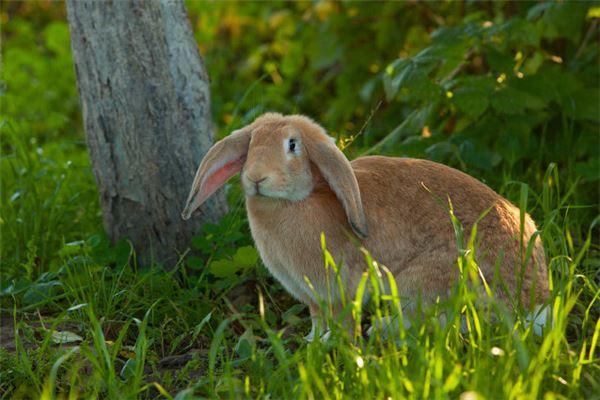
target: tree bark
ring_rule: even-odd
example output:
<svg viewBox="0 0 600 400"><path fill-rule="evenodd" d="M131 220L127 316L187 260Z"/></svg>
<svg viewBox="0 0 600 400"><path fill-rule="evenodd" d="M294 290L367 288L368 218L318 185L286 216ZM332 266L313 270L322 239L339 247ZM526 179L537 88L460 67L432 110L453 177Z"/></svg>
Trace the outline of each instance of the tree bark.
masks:
<svg viewBox="0 0 600 400"><path fill-rule="evenodd" d="M72 48L87 140L99 193L105 227L112 242L127 236L132 243L142 264L158 262L167 267L174 265L179 253L189 245L190 239L204 221L215 221L227 210L224 196L221 192L207 203L200 216L185 222L181 220L180 214L200 160L212 144L210 109L209 80L198 51L182 0L138 1L93 1L67 0L67 6Z"/></svg>

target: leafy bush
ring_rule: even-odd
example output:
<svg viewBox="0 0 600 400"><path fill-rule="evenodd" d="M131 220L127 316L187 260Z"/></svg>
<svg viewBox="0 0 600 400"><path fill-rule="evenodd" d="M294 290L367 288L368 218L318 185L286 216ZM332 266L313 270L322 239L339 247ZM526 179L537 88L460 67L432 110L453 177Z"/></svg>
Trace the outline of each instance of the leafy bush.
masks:
<svg viewBox="0 0 600 400"><path fill-rule="evenodd" d="M463 169L487 171L501 166L509 175L513 170L520 171L535 162L545 165L550 162L573 166L587 182L600 179L598 168L592 168L599 163L597 148L600 144L598 133L599 112L598 71L595 61L598 51L597 43L588 47L587 40L581 45L581 33L587 8L586 3L544 3L529 9L526 18L515 17L503 22L491 22L480 12L467 15L459 26L440 28L431 34L431 45L411 57L398 59L387 67L382 77L387 101L400 101L407 115L402 124L369 151L387 149L400 141L416 153L424 152L431 159L460 165ZM395 152L405 152L401 144ZM561 29L568 20L569 30ZM561 40L560 46L551 45ZM420 136L413 135L422 131Z"/></svg>
<svg viewBox="0 0 600 400"><path fill-rule="evenodd" d="M39 3L26 4L12 3L3 13L3 19L8 19L8 23L3 24L2 32L6 42L2 47L3 67L0 73L0 79L2 83L2 115L4 123L9 123L21 135L25 135L34 140L33 145L47 141L68 138L81 141L81 122L75 77L69 43L69 32L63 7L55 5ZM14 10L14 14L5 14Z"/></svg>
<svg viewBox="0 0 600 400"><path fill-rule="evenodd" d="M577 183L580 188L573 193L573 202L589 207L583 211L589 219L597 214L598 192L595 188L600 177L598 110L598 30L591 2L506 2L484 7L476 3L377 3L300 3L272 8L254 4L220 3L209 9L197 2L189 2L190 15L211 76L215 119L222 136L266 110L306 113L323 124L350 156L372 153L429 158L466 170L510 198L516 197L515 186L505 184L514 180L524 181L540 190L545 169L551 163L557 164L565 188Z"/></svg>

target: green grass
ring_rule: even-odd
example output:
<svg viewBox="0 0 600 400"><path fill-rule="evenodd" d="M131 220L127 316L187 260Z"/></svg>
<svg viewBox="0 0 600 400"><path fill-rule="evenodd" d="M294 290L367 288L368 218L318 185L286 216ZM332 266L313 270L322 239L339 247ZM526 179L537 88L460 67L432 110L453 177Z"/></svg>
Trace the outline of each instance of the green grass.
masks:
<svg viewBox="0 0 600 400"><path fill-rule="evenodd" d="M301 337L310 329L306 308L295 303L258 263L225 278L213 275L205 260L223 258L249 243L241 202L219 226L207 227L196 243L204 250L204 264L191 269L183 262L169 273L157 268L137 268L133 251L125 241L112 248L98 231L99 221L94 187L81 144L63 147L74 154L71 165L47 162L55 150L51 142L39 151L21 135L6 128L3 136L16 151L3 159L2 214L2 314L15 320L16 351L1 351L0 392L7 397L62 396L124 398L260 397L333 398L456 398L471 392L475 398L592 398L600 389L600 372L596 350L600 333L597 269L599 263L597 243L592 242L596 221L582 219L588 208L569 205L569 196L578 188L561 186L555 165L548 168L539 194L519 185L521 204L537 211L551 271L551 323L540 338L524 322L524 313L512 312L497 302L478 303L469 273L474 269L472 232L463 232L456 220L457 233L465 247L457 264L464 276L450 297L424 309L406 331L401 323L396 338L352 336L335 320L331 341L306 344ZM394 292L382 293L382 281L389 280L384 268L372 263L367 255L364 266L371 265L363 286L373 294L364 311L358 299L348 299L346 312L371 318L401 314L404 301ZM51 337L54 330L77 333L84 340L61 344ZM189 353L189 359L172 369L164 366L164 357ZM335 272L336 265L326 256L327 268ZM467 321L468 331L460 332L461 318ZM449 322L441 325L439 315L444 314ZM77 218L86 202L90 208ZM24 195L14 196L17 187ZM241 228L245 235L233 235Z"/></svg>
<svg viewBox="0 0 600 400"><path fill-rule="evenodd" d="M600 264L598 166L597 60L598 42L584 39L598 27L585 17L589 4L580 2L469 4L445 2L435 9L429 5L342 3L339 12L323 3L298 3L281 13L278 4L188 2L193 28L206 54L219 137L266 109L309 113L343 140L350 155L360 155L381 142L386 154L426 157L452 165L482 180L535 218L544 244L551 279L550 324L540 337L526 323L527 310L511 309L495 300L479 302L473 231L464 232L455 218L461 277L450 296L411 315L403 306L411 299L398 298L384 266L375 265L365 251L365 277L357 297L346 293L346 313L363 319L351 332L329 316L333 337L327 342L306 343L303 338L311 328L307 308L293 300L263 267L252 244L239 185L233 180L230 193L231 212L217 225L206 225L190 243L191 253L170 270L139 266L127 240L110 246L103 229L98 197L83 134L62 3L11 2L1 11L4 65L1 70L0 163L0 395L4 398L340 398L557 399L600 398L599 344L600 338ZM430 76L415 67L406 87L386 87L386 67L398 57L422 61L424 49L451 63L428 60ZM378 330L370 337L362 335L372 322L387 316L396 317L396 336ZM324 265L335 277L336 265L324 248ZM494 35L478 35L485 21L493 22ZM435 39L429 32L440 27L441 21L460 30L441 30ZM521 95L486 99L507 88ZM328 43L327 52L305 44L319 40ZM435 103L439 109L427 117L422 111ZM469 61L449 82L460 60ZM434 40L441 40L449 53L440 53ZM362 307L363 290L372 293L370 301ZM468 45L456 49L455 33ZM489 105L475 112L472 103ZM410 319L411 327L405 330L402 319ZM517 78L514 71L524 71L525 79Z"/></svg>

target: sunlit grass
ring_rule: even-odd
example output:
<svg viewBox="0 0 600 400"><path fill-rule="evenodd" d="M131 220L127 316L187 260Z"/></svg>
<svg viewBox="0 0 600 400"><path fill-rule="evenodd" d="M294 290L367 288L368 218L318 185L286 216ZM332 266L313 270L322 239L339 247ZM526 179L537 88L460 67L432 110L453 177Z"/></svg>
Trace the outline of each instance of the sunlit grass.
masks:
<svg viewBox="0 0 600 400"><path fill-rule="evenodd" d="M226 296L203 315L187 315L198 305L210 301L202 298L184 300L186 288L177 276L157 269L137 270L126 263L113 269L89 263L71 263L62 279L66 294L53 301L72 306L52 319L37 350L26 350L18 339L16 355L3 354L3 391L16 397L37 394L49 399L56 393L88 397L167 397L199 395L230 398L270 396L276 398L456 398L466 393L483 398L566 398L589 397L600 387L596 348L600 331L597 284L576 272L589 254L591 231L573 254L566 235L555 238L557 248L566 252L549 255L552 280L551 315L542 336L535 335L524 314L512 311L494 300L481 302L477 281L471 272L478 268L472 255L475 231L463 234L460 221L456 221L457 236L462 236L466 245L457 261L462 274L450 297L429 305L421 305L407 312L392 275L365 252L366 270L356 295L345 294L346 314L351 313L357 322L352 330L340 319L327 315L332 332L328 341L303 342L302 335L308 331L308 317L293 335L286 334L292 327L277 319L267 318L274 306L272 294L257 290L258 303L253 312L234 313ZM168 335L172 341L180 331L186 333L186 340L208 339L189 365L202 372L193 379L177 376L177 372L160 370L156 361L174 350L161 347L161 336ZM59 348L51 342L49 332L67 323L76 323L84 341L73 346ZM338 267L329 253L324 239L324 266L336 281ZM395 323L394 329L376 327L368 336L362 328L388 317ZM17 338L21 338L27 325L18 321ZM169 319L178 328L164 330L164 319ZM13 316L18 317L18 303L14 303ZM366 304L362 299L368 292L370 299ZM327 298L321 304L327 309Z"/></svg>
<svg viewBox="0 0 600 400"><path fill-rule="evenodd" d="M538 194L520 182L507 182L505 188L516 191L519 207L536 214L546 249L551 282L550 317L541 337L536 335L527 320L527 311L495 301L492 288L480 285L475 257L476 229L465 233L448 203L448 218L454 222L460 256L456 265L462 276L449 297L430 304L399 297L394 280L385 267L375 262L365 248L365 272L357 293L330 293L321 302L333 332L327 342L306 343L303 338L310 326L306 309L295 304L268 276L264 268L245 270L232 279L216 279L204 268L197 275L182 263L171 271L137 267L135 254L125 241L112 248L98 231L96 194L86 160L74 170L72 164L59 165L46 159L56 151L50 144L39 152L14 132L3 131L15 152L3 159L3 224L2 314L13 318L16 350L1 352L0 392L6 397L53 396L125 398L179 396L305 398L456 398L467 392L483 398L566 398L589 397L600 389L597 347L600 333L597 272L598 250L592 239L598 220L586 221L578 216L590 206L573 206L570 202L577 189L574 183L564 188L555 164L548 167ZM337 265L323 240L323 260L330 282L341 288ZM341 320L333 319L329 307L333 296L342 296L345 307ZM84 340L59 344L51 337L54 331L75 332ZM160 363L166 356L190 353L184 364L168 369ZM82 198L92 203L86 217L78 217L79 230L67 231L80 211ZM243 224L243 209L238 202L227 224ZM235 303L240 288L251 292L247 305ZM358 322L348 330L349 315ZM483 291L491 301L478 301ZM365 332L375 324L369 336ZM75 188L78 195L68 195Z"/></svg>
<svg viewBox="0 0 600 400"><path fill-rule="evenodd" d="M466 393L484 398L587 398L600 390L597 348L600 334L597 269L600 262L594 237L599 219L586 220L580 215L589 215L590 205L572 205L577 182L562 183L556 165L547 166L539 194L523 183L507 181L504 188L522 209L535 213L546 250L552 296L549 302L550 317L542 336L536 336L527 320L527 311L495 301L492 288L480 284L475 257L476 229L465 233L448 203L448 218L454 222L460 254L456 265L462 276L449 297L429 305L399 297L393 280L385 266L376 263L365 248L365 273L357 293L340 293L345 305L342 321L327 313L332 331L329 341L308 343L303 340L310 323L306 309L292 301L263 268L248 269L229 279L214 278L205 266L198 273L181 263L168 273L158 268L140 268L127 241L111 247L99 230L100 222L90 168L78 144L55 147L48 143L39 152L25 137L7 126L2 135L14 151L2 159L2 315L14 320L15 351L1 350L0 394L14 398L63 396L97 398L204 396L210 397L339 398L457 398ZM323 262L332 283L339 285L338 267L323 239ZM239 198L226 225L243 226L244 211ZM56 331L74 332L84 340L57 344L51 334ZM51 162L59 148L73 151L73 164ZM185 354L190 355L180 366L164 368L164 357ZM328 311L334 292L322 299L322 307ZM236 303L240 290L247 303ZM348 316L359 322L348 329ZM492 301L478 301L483 291ZM371 324L375 326L370 335L365 334Z"/></svg>

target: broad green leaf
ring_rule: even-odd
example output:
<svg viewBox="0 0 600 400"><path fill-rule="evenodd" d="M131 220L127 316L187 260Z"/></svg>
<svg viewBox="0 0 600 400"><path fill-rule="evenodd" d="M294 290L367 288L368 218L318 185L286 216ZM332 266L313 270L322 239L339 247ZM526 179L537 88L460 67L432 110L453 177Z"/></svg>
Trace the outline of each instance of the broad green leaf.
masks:
<svg viewBox="0 0 600 400"><path fill-rule="evenodd" d="M213 275L223 278L232 276L241 268L238 264L233 261L225 259L210 262L209 269Z"/></svg>
<svg viewBox="0 0 600 400"><path fill-rule="evenodd" d="M482 146L471 140L465 140L459 147L460 156L464 162L473 166L489 171L501 161L500 155L491 151L488 147Z"/></svg>
<svg viewBox="0 0 600 400"><path fill-rule="evenodd" d="M496 87L496 83L494 78L488 75L468 75L454 80L452 87L463 88L470 88L478 90L485 92L489 92Z"/></svg>
<svg viewBox="0 0 600 400"><path fill-rule="evenodd" d="M466 56L469 51L470 47L470 42L466 41L460 41L453 46L445 50L448 50L443 54L442 59L441 65L436 73L436 77L438 81L442 81L465 61Z"/></svg>
<svg viewBox="0 0 600 400"><path fill-rule="evenodd" d="M428 102L436 100L439 96L441 92L441 88L424 71L418 71L412 74L410 78L404 85L408 90L408 95L406 99L408 101L423 101Z"/></svg>
<svg viewBox="0 0 600 400"><path fill-rule="evenodd" d="M444 141L433 144L424 151L429 159L440 162L453 153L454 149L453 145L448 141Z"/></svg>
<svg viewBox="0 0 600 400"><path fill-rule="evenodd" d="M536 73L543 63L544 61L544 57L541 51L535 51L533 55L529 56L525 61L522 68L522 72L528 77Z"/></svg>
<svg viewBox="0 0 600 400"><path fill-rule="evenodd" d="M516 114L525 112L526 109L542 109L546 104L540 99L532 94L515 89L507 86L493 93L491 100L492 107L501 113L510 114Z"/></svg>
<svg viewBox="0 0 600 400"><path fill-rule="evenodd" d="M520 91L533 94L546 102L559 100L559 87L565 83L556 82L559 79L560 73L559 74L542 66L537 73L531 74L527 74L521 79L512 80L510 86Z"/></svg>
<svg viewBox="0 0 600 400"><path fill-rule="evenodd" d="M256 341L253 333L251 329L247 329L240 337L235 347L236 352L241 359L246 359L252 356Z"/></svg>
<svg viewBox="0 0 600 400"><path fill-rule="evenodd" d="M579 44L589 3L582 1L568 1L566 2L548 2L552 4L545 11L542 18L542 26L543 36L549 39L566 38L575 44Z"/></svg>
<svg viewBox="0 0 600 400"><path fill-rule="evenodd" d="M72 332L68 331L57 331L53 330L51 333L51 339L53 343L58 344L65 344L83 341L82 337Z"/></svg>
<svg viewBox="0 0 600 400"><path fill-rule="evenodd" d="M187 261L188 266L193 269L201 269L204 265L204 261L202 258L194 256L190 256Z"/></svg>
<svg viewBox="0 0 600 400"><path fill-rule="evenodd" d="M193 246L197 249L200 250L205 253L210 253L211 249L211 244L209 240L204 236L198 235L200 236L194 236L191 241Z"/></svg>
<svg viewBox="0 0 600 400"><path fill-rule="evenodd" d="M512 73L515 63L513 57L508 53L499 51L497 47L487 46L484 50L485 59L492 70L496 73L503 73L508 74Z"/></svg>
<svg viewBox="0 0 600 400"><path fill-rule="evenodd" d="M397 60L387 67L382 76L383 83L387 101L390 101L394 98L404 81L413 70L412 63L408 60Z"/></svg>
<svg viewBox="0 0 600 400"><path fill-rule="evenodd" d="M466 88L461 88L454 92L452 99L453 103L457 106L458 109L474 119L475 119L485 112L489 104L488 94L484 91L477 88L468 87Z"/></svg>
<svg viewBox="0 0 600 400"><path fill-rule="evenodd" d="M543 2L538 4L537 4L530 8L527 13L527 16L526 16L528 20L534 20L538 18L543 15L544 12L551 7L552 7L552 3L550 2Z"/></svg>
<svg viewBox="0 0 600 400"><path fill-rule="evenodd" d="M376 144L365 152L362 154L369 154L387 147L395 143L403 137L413 134L419 134L433 110L437 107L437 103L433 102L425 106L417 109L412 112L408 116L403 122Z"/></svg>
<svg viewBox="0 0 600 400"><path fill-rule="evenodd" d="M420 64L427 64L439 62L444 62L449 59L462 59L464 56L468 49L469 43L464 41L452 41L432 45L426 48L412 58L413 62Z"/></svg>
<svg viewBox="0 0 600 400"><path fill-rule="evenodd" d="M252 246L245 246L237 249L237 250L233 258L233 261L240 266L244 268L248 268L253 266L257 263L259 256L258 251Z"/></svg>
<svg viewBox="0 0 600 400"><path fill-rule="evenodd" d="M31 305L44 302L49 301L56 297L62 290L63 286L61 282L57 281L52 281L48 282L42 282L33 284L30 288L26 290L23 296L23 301L24 305Z"/></svg>
<svg viewBox="0 0 600 400"><path fill-rule="evenodd" d="M540 41L540 34L537 27L531 22L517 18L506 23L505 28L508 34L509 41L516 45L521 46L525 45L530 46L538 46Z"/></svg>

